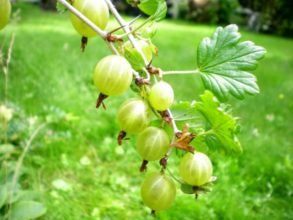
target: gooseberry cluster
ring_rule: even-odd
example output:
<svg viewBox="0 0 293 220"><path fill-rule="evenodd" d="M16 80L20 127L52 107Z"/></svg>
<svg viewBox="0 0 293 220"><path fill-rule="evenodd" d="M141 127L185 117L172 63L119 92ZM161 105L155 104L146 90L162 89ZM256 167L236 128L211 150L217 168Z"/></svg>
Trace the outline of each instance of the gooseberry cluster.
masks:
<svg viewBox="0 0 293 220"><path fill-rule="evenodd" d="M141 37L135 39L148 65L149 66L142 65L139 61L140 55L130 40L120 46L121 54L108 55L100 60L95 67L93 77L94 84L100 93L97 103L97 107L103 104L103 100L108 97L121 95L129 89L133 81L139 89L139 96L126 101L120 106L117 115L117 120L121 131L118 138L118 143L122 145L122 139L128 135L137 134L136 149L143 161L140 171L145 171L148 161L160 161L162 166L161 172L153 173L145 178L141 187L141 195L144 203L154 211L160 211L170 207L175 198L176 192L176 187L174 181L165 174L164 170L168 153L172 148L170 138L166 131L160 127L150 126L151 118L156 115L164 115L168 114L168 110L174 102L174 93L170 84L157 77L153 77L153 86L151 80L140 77L136 73L144 74L144 68L149 68L154 54L154 46L149 39ZM185 182L193 186L200 186L208 183L212 175L212 165L210 160L205 154L191 151L185 154L181 162L179 169L180 175ZM103 0L96 1L88 0L75 0L72 5L102 30L106 27L109 17L109 12L107 3ZM83 38L96 36L96 32L94 31L76 15L71 14L71 21L74 27ZM147 74L153 74L149 70Z"/></svg>
<svg viewBox="0 0 293 220"><path fill-rule="evenodd" d="M218 28L213 37L204 39L198 48L198 69L190 71L164 71L152 65L152 61L158 50L153 44L151 39L155 32L154 25L165 16L167 9L165 0L127 0L131 5L136 6L143 12L150 17L137 26L133 26L136 19L127 23L120 15L110 0L75 0L70 3L65 0L58 1L71 11L71 21L75 29L82 37L82 49L85 48L88 38L100 35L106 42L113 53L101 59L94 68L93 81L100 93L96 105L98 109L101 105L106 109L104 100L109 97L122 95L131 88L136 91L137 96L125 101L117 111L117 121L121 131L118 136L118 144L122 144L123 139L130 135L136 135L136 149L142 160L140 171L145 172L149 161L159 161L161 168L159 172L148 175L141 185L141 195L144 202L153 212L164 210L171 206L176 196L176 186L173 180L178 181L181 185L181 190L186 193L198 195L198 192L204 191L204 187L214 181L212 163L207 155L196 150L190 143L200 135L208 147L220 146L226 149L241 150L241 146L236 136L237 128L236 120L223 109L216 97L208 90L201 98L201 102L186 107L195 114L200 114L206 125L197 130L189 131L187 123L181 125L182 131L178 129L175 119L170 109L174 104L174 93L171 85L162 79L164 74L189 74L200 73L206 88L216 93L218 97L225 98L229 93L238 98L243 98L244 93L252 94L259 92L254 76L245 71L256 67L256 61L264 55L264 49L249 42L238 43L240 36L235 25L231 25L224 28ZM173 149L184 151L178 170L181 180L171 175L167 175L166 168ZM110 15L109 10L119 23L119 27L111 31L105 31ZM114 33L123 28L124 34L116 34ZM172 137L167 131L168 126L172 128ZM152 123L155 117L161 123ZM198 117L194 116L189 119Z"/></svg>

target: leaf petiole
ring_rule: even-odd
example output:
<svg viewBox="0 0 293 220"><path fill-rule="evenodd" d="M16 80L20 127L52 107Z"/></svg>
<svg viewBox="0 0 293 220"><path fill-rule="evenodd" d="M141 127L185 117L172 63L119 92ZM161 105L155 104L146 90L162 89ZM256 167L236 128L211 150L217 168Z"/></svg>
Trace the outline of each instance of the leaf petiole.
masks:
<svg viewBox="0 0 293 220"><path fill-rule="evenodd" d="M164 75L175 75L180 74L178 75L187 74L196 74L200 73L199 69L194 69L196 70L178 70L164 71L162 70L161 74Z"/></svg>

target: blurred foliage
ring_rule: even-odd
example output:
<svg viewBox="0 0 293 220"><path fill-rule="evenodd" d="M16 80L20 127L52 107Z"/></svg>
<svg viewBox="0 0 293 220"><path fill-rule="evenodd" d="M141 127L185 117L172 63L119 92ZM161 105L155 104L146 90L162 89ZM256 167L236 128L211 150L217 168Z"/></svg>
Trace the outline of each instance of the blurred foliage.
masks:
<svg viewBox="0 0 293 220"><path fill-rule="evenodd" d="M187 18L198 22L216 24L224 24L235 23L239 25L246 25L251 30L293 37L293 16L292 11L293 5L293 1L289 0L218 0L189 0L187 5L188 11ZM183 18L187 16L183 16Z"/></svg>
<svg viewBox="0 0 293 220"><path fill-rule="evenodd" d="M260 18L260 26L261 24L260 30L264 32L276 34L293 37L293 15L292 11L293 5L293 0L238 0L243 7L252 9L254 11L261 13Z"/></svg>
<svg viewBox="0 0 293 220"><path fill-rule="evenodd" d="M212 24L229 24L234 23L240 25L247 26L250 30L274 34L291 37L293 36L293 15L292 11L293 5L293 0L166 0L168 7L167 17L178 19L187 19L201 23ZM112 0L120 12L130 15L137 15L140 13L138 9L130 6L127 2L127 0ZM36 0L34 1L39 2L41 7L46 10L56 10L56 0Z"/></svg>

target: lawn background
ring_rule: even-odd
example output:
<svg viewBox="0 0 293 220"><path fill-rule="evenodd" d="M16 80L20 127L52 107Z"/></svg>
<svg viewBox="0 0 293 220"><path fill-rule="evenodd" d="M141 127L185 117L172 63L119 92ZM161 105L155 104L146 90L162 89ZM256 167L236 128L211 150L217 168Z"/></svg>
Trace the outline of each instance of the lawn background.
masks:
<svg viewBox="0 0 293 220"><path fill-rule="evenodd" d="M80 37L71 26L68 15L41 11L38 7L25 4L16 4L14 10L21 9L21 19L19 23L11 25L0 33L0 43L10 32L15 32L16 38L11 67L9 90L9 100L22 108L28 117L37 116L42 117L52 111L63 111L71 114L78 118L75 122L65 122L52 126L35 141L33 148L25 160L26 174L23 179L23 187L41 192L41 199L49 210L43 219L57 220L100 219L152 219L149 215L149 210L142 205L139 188L145 174L141 174L137 171L141 160L135 150L133 138L121 147L117 146L115 138L119 129L114 121L118 106L126 99L135 95L130 91L120 97L108 99L106 103L108 107L107 111L95 109L95 101L98 93L92 83L92 73L95 63L110 52L101 39L91 39L85 53L80 53ZM266 48L268 53L255 72L261 89L260 95L249 97L240 102L231 98L229 102L234 108L234 115L240 116L242 127L240 137L245 152L238 156L226 156L216 152L209 152L214 165L214 174L219 178L212 193L202 196L196 201L193 196L184 195L178 190L177 198L171 209L158 214L157 219L293 219L293 128L292 124L293 112L293 40L278 37L254 34L241 29L244 40L248 39ZM153 63L167 70L193 68L196 62L196 46L203 37L212 35L215 27L176 21L162 21L159 26L154 42L159 48L159 55ZM177 100L195 100L204 90L199 76L187 76L177 77L173 76L164 78L173 85ZM52 185L52 180L63 179L72 186L72 190L66 192L58 191ZM151 164L149 171L156 170L157 164ZM176 175L176 159L171 165ZM3 75L0 76L0 86L3 87ZM84 158L89 159L90 163L82 163ZM3 101L3 92L0 97Z"/></svg>

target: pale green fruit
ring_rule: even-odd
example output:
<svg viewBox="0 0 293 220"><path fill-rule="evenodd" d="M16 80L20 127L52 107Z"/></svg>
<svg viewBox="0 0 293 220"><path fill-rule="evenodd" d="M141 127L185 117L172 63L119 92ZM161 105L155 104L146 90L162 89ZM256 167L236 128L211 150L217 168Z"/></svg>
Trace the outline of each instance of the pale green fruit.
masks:
<svg viewBox="0 0 293 220"><path fill-rule="evenodd" d="M124 57L116 55L109 55L98 62L94 71L93 79L95 85L99 90L102 93L109 96L121 95L129 88L133 78L132 72L132 68L128 62Z"/></svg>
<svg viewBox="0 0 293 220"><path fill-rule="evenodd" d="M166 132L162 129L154 127L148 127L142 132L138 135L136 146L137 144L137 150L142 158L143 159L149 161L159 160L160 159L164 157L168 150L170 145L170 141L168 136Z"/></svg>
<svg viewBox="0 0 293 220"><path fill-rule="evenodd" d="M153 173L145 178L144 182L142 183L141 190L141 194L144 204L150 208L155 211L161 211L166 209L170 207L174 201L174 200L176 196L176 187L172 179L163 174L157 173Z"/></svg>
<svg viewBox="0 0 293 220"><path fill-rule="evenodd" d="M151 89L150 90L149 97L149 101L152 107L157 110L162 111L167 110L172 104L174 100L174 93L172 87L167 83L163 81L160 81L153 85Z"/></svg>
<svg viewBox="0 0 293 220"><path fill-rule="evenodd" d="M147 104L141 99L136 98L138 99L131 99L127 101L121 105L118 111L117 118L117 120L121 130L127 133L134 133L132 134L138 133L144 130L147 126L149 122L149 110Z"/></svg>
<svg viewBox="0 0 293 220"><path fill-rule="evenodd" d="M73 6L79 11L86 17L101 29L105 29L107 25L109 18L109 11L107 3L103 0L74 0ZM90 27L82 21L82 20L72 13L71 14L70 18L74 27L79 34L85 37L92 37L97 36L97 33Z"/></svg>
<svg viewBox="0 0 293 220"><path fill-rule="evenodd" d="M11 13L11 4L9 0L0 0L0 30L4 28L7 24L9 21Z"/></svg>
<svg viewBox="0 0 293 220"><path fill-rule="evenodd" d="M190 185L195 186L200 186L208 182L210 179L212 175L213 169L212 164L210 160L207 155L204 154L199 152L195 152L194 154L190 153L185 154L180 163L179 172L180 175L184 181Z"/></svg>

